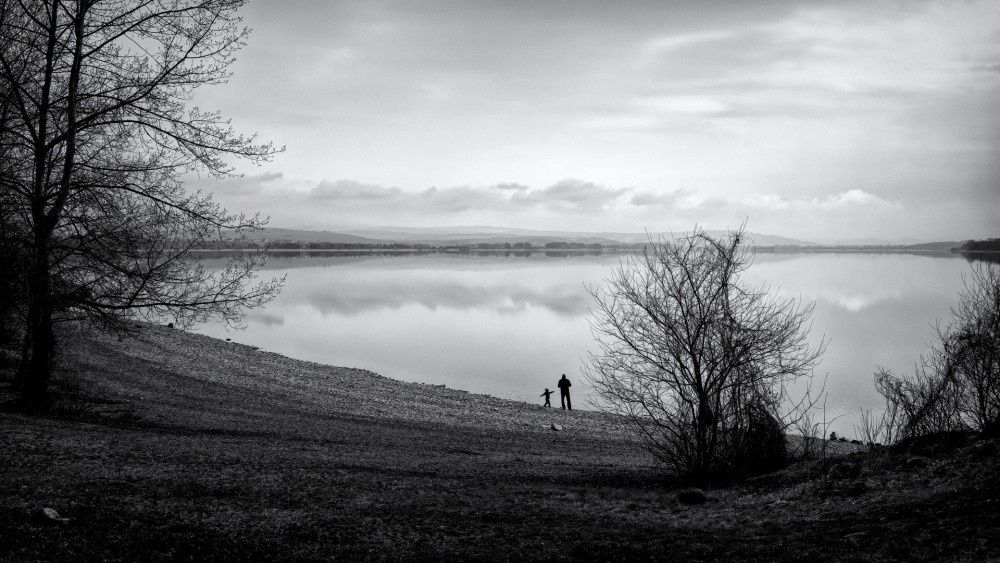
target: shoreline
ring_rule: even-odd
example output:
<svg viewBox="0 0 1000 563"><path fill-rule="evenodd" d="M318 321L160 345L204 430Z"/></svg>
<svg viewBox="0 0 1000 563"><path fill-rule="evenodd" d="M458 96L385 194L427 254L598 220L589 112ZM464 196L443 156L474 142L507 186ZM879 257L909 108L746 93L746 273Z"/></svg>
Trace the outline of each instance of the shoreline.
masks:
<svg viewBox="0 0 1000 563"><path fill-rule="evenodd" d="M999 556L1000 448L995 440L971 439L957 447L876 458L864 454L835 456L798 463L739 485L709 489L704 504L687 504L649 454L629 439L612 415L588 411L567 411L429 385L398 381L367 371L316 364L205 336L146 324L135 339L120 340L97 333L79 333L65 343L54 411L41 415L0 412L0 561L106 560L357 561L465 560L514 562L676 560L703 561L986 561ZM40 525L31 515L43 507L55 510L64 521Z"/></svg>
<svg viewBox="0 0 1000 563"><path fill-rule="evenodd" d="M377 419L436 422L501 429L549 430L552 423L571 423L581 430L616 439L626 438L614 415L598 411L580 410L565 411L557 406L551 407L448 387L444 385L403 381L365 369L336 366L293 358L255 346L197 333L145 323L137 335L120 350L123 355L155 361L168 371L185 372L207 381L270 393L276 392L295 396L305 405L346 415L367 416ZM97 336L107 342L114 338Z"/></svg>

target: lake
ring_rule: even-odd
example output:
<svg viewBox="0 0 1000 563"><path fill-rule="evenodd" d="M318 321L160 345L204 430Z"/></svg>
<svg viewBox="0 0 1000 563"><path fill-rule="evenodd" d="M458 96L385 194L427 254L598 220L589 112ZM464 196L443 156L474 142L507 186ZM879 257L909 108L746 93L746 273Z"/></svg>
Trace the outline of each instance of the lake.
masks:
<svg viewBox="0 0 1000 563"><path fill-rule="evenodd" d="M592 299L586 287L600 285L624 255L460 254L443 253L351 256L334 254L272 253L264 272L265 276L288 274L282 294L266 308L248 313L245 331L227 331L219 324L202 325L195 330L304 360L367 369L395 379L433 384L541 404L543 388L556 389L557 378L564 373L573 381L574 407L587 408L590 389L580 372L581 362L595 348L588 321ZM946 321L971 264L958 254L808 253L797 254L761 252L743 278L750 283L767 283L778 295L816 301L811 339L827 338L829 346L816 372L817 380L826 379L826 418L832 429L852 436L860 408L883 406L871 380L877 365L908 373L933 339L935 321Z"/></svg>

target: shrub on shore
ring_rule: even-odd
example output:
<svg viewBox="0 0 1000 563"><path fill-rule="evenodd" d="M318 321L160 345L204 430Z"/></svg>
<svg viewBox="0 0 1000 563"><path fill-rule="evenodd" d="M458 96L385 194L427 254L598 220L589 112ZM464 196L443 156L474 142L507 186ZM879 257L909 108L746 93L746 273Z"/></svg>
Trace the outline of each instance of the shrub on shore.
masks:
<svg viewBox="0 0 1000 563"><path fill-rule="evenodd" d="M787 461L785 431L809 403L809 394L793 402L787 392L788 384L810 374L825 345L811 346L806 339L814 305L774 297L766 286L753 287L741 282L740 275L754 260L741 229L717 240L700 229L687 237L671 240L650 241L643 255L624 260L601 289L590 289L596 303L592 326L600 351L591 354L585 370L592 385L611 409L624 416L647 449L673 473L700 482L739 478L775 469Z"/></svg>
<svg viewBox="0 0 1000 563"><path fill-rule="evenodd" d="M922 357L912 376L898 376L880 367L875 376L876 387L886 400L886 413L892 413L893 436L903 438L957 431L973 431L1000 436L1000 263L977 263L959 295L959 303L952 311L952 318L947 326L938 328L936 340L926 357Z"/></svg>

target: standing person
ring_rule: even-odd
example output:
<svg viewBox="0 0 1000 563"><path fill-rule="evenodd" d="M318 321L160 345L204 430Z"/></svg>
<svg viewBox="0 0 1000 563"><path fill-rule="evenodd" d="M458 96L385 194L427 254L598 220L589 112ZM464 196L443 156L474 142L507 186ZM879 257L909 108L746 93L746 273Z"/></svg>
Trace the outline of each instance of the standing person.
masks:
<svg viewBox="0 0 1000 563"><path fill-rule="evenodd" d="M567 379L565 374L562 374L562 376L558 383L561 395L562 408L572 410L569 388L572 386L571 382Z"/></svg>
<svg viewBox="0 0 1000 563"><path fill-rule="evenodd" d="M547 388L546 387L544 393L539 396L543 396L545 397L545 401L544 406L549 407L551 407L550 400L550 395L554 393Z"/></svg>

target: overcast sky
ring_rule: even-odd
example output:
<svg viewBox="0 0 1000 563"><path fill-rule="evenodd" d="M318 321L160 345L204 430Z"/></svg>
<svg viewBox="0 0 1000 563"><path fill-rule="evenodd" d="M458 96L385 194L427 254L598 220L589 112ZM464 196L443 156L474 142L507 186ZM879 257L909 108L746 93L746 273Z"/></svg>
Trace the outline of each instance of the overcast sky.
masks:
<svg viewBox="0 0 1000 563"><path fill-rule="evenodd" d="M206 88L197 95L201 109L220 109L239 129L288 148L265 167L239 167L246 177L219 183L193 179L233 211L262 211L276 227L329 229L367 225L445 226L484 225L587 231L690 230L696 223L709 229L733 227L747 219L749 230L819 241L861 238L951 240L1000 235L1000 1L786 1L402 0L255 0L242 13L253 32L228 85Z"/></svg>

